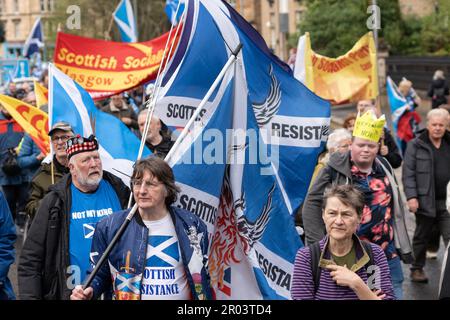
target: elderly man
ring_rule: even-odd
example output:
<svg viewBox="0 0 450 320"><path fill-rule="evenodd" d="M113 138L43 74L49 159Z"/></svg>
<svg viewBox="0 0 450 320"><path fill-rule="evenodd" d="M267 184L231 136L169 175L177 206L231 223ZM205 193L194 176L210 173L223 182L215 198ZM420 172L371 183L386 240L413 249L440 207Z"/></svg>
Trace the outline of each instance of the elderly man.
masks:
<svg viewBox="0 0 450 320"><path fill-rule="evenodd" d="M56 183L67 173L69 173L67 155L65 148L67 140L74 135L73 130L69 123L65 122L56 122L48 133L50 137L54 153L53 160L49 163L42 163L40 167L32 179L30 189L30 196L25 209L27 214L31 219L34 218L41 201L47 193L50 186Z"/></svg>
<svg viewBox="0 0 450 320"><path fill-rule="evenodd" d="M427 245L430 239L433 224L437 223L446 246L450 238L450 215L446 208L446 187L450 180L450 134L446 129L448 125L449 115L445 109L433 109L427 115L427 128L416 138L408 143L405 155L405 163L403 167L403 181L404 189L410 211L416 214L416 227L413 240L413 247L415 259L411 269L411 280L415 282L427 282L428 278L423 270L425 263Z"/></svg>
<svg viewBox="0 0 450 320"><path fill-rule="evenodd" d="M395 169L400 167L402 162L402 158L399 151L395 141L386 125L383 129L383 133L381 141L381 144L379 149L378 154L386 158L390 165ZM371 109L377 116L380 116L379 111L371 100L360 100L357 104L357 112L363 114Z"/></svg>
<svg viewBox="0 0 450 320"><path fill-rule="evenodd" d="M378 141L381 137L385 119L377 119L373 111L369 111L356 119L353 140L349 152L342 154L337 152L331 155L328 165L321 171L306 198L303 209L303 219L306 238L308 244L320 241L325 235L325 228L322 218L323 195L326 188L334 184L352 184L364 193L365 203L360 226L357 233L360 238L381 246L387 257L392 278L395 295L397 299L402 299L402 288L403 276L400 258L408 262L411 258L411 248L404 219L405 214L400 197L400 193L389 163L382 157L377 156L379 145Z"/></svg>
<svg viewBox="0 0 450 320"><path fill-rule="evenodd" d="M79 135L68 140L66 146L70 174L66 175L56 184L49 188L49 192L43 199L34 219L23 247L18 267L19 295L20 299L68 299L73 288L84 280L84 276L89 265L90 249L93 235L97 222L102 218L126 207L129 194L129 190L120 179L107 172L102 170L102 164L98 150L98 142L92 134L89 138L84 138Z"/></svg>
<svg viewBox="0 0 450 320"><path fill-rule="evenodd" d="M171 136L168 129L156 115L153 115L150 124L146 140L146 145L157 157L163 158L167 155L174 143L175 142L171 140ZM139 130L142 136L143 135L148 109L143 109L139 114L138 119Z"/></svg>

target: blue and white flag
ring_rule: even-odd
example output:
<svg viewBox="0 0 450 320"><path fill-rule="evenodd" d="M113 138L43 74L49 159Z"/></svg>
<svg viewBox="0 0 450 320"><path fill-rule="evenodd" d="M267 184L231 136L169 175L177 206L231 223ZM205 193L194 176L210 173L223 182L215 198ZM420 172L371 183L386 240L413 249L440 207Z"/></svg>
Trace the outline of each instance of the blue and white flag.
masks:
<svg viewBox="0 0 450 320"><path fill-rule="evenodd" d="M292 214L304 199L318 155L324 146L328 134L330 118L330 106L328 102L315 95L294 78L288 66L272 55L259 34L228 5L218 0L189 0L187 4L185 26L176 52L168 68L155 112L166 124L176 127L184 127L235 48L242 42L243 48L233 69L229 70L201 112L187 139L183 141L168 161L172 165L177 182L182 189L177 205L196 213L207 224L210 240L209 269L217 299L290 299L290 288L295 254L302 245L294 225Z"/></svg>
<svg viewBox="0 0 450 320"><path fill-rule="evenodd" d="M177 25L180 20L181 17L184 10L185 6L184 0L166 0L166 2L165 11L172 25Z"/></svg>
<svg viewBox="0 0 450 320"><path fill-rule="evenodd" d="M26 41L24 45L23 52L23 56L29 58L35 53L39 53L39 49L44 47L43 36L43 31L42 26L41 19L42 18L38 17L34 24Z"/></svg>
<svg viewBox="0 0 450 320"><path fill-rule="evenodd" d="M273 140L277 137L280 156L279 163L274 163L277 178L282 186L282 190L289 212L294 213L304 200L317 159L325 144L328 135L331 111L329 102L317 96L295 78L290 67L272 54L259 33L232 8L221 0L203 1L187 1L188 9L183 31L177 50L169 64L157 102L156 114L170 127L183 128L225 64L232 51L241 41L246 83L249 93L249 97L260 129L265 129Z"/></svg>
<svg viewBox="0 0 450 320"><path fill-rule="evenodd" d="M92 99L89 94L77 83L58 69L54 65L50 64L49 69L49 128L56 122L63 121L70 123L76 134L86 137L94 133L91 122L95 124L95 135L99 143L99 151L102 161L103 169L117 176L123 180L126 185L129 185L129 178L132 172L132 167L137 158L140 144L140 140L128 129L124 123L117 118L111 115L101 111L96 108ZM142 158L152 154L145 146Z"/></svg>
<svg viewBox="0 0 450 320"><path fill-rule="evenodd" d="M122 0L119 4L113 14L113 17L119 29L122 41L125 42L137 42L137 31L135 19L132 6L129 0Z"/></svg>

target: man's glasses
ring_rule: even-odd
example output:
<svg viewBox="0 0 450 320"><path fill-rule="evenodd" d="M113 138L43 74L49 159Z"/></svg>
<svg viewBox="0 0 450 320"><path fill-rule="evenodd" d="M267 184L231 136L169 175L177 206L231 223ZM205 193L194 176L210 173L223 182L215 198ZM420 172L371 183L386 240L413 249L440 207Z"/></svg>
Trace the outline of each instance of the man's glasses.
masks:
<svg viewBox="0 0 450 320"><path fill-rule="evenodd" d="M66 141L72 137L73 136L67 135L63 135L65 136L53 136L51 137L51 141L54 143L56 143L60 141L65 143Z"/></svg>

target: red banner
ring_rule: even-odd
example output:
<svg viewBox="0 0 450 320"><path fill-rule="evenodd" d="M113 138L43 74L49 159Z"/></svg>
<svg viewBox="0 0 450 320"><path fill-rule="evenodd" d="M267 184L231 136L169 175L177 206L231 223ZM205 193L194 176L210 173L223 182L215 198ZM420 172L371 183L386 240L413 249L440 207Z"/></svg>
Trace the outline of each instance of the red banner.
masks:
<svg viewBox="0 0 450 320"><path fill-rule="evenodd" d="M164 49L169 33L149 41L137 43L114 42L77 36L58 32L54 57L54 62L57 67L77 82L90 93L94 99L102 99L145 83L156 78L159 66L163 55Z"/></svg>

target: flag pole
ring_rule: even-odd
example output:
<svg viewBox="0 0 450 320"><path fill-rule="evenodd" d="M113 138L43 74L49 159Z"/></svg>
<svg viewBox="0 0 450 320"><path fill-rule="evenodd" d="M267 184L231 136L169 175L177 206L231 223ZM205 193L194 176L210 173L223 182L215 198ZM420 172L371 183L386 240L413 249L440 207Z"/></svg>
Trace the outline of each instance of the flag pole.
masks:
<svg viewBox="0 0 450 320"><path fill-rule="evenodd" d="M226 72L229 68L236 60L239 53L243 45L240 43L232 53L227 62L224 66L214 82L197 108L195 112L190 119L188 123L183 130L180 136L175 143L167 155L164 160L167 162L173 154L176 148L187 135L189 128L193 123L208 100L224 76ZM123 223L106 249L97 263L94 269L85 282L83 286L83 290L89 287L98 272L102 267L109 255L112 250L122 235L125 231L132 219L134 215L138 209L137 203L135 203Z"/></svg>
<svg viewBox="0 0 450 320"><path fill-rule="evenodd" d="M105 40L111 40L111 32L113 24L114 18L113 14L111 14L111 16L108 29L109 30L105 31L105 35L104 33Z"/></svg>
<svg viewBox="0 0 450 320"><path fill-rule="evenodd" d="M207 102L219 83L221 81L229 67L235 62L239 53L243 46L241 42L232 53L227 62L224 66L205 96L188 122L167 155L164 160L167 162L172 156L177 147L181 144L182 140L187 136L190 126L191 127L195 120L199 115L203 107Z"/></svg>
<svg viewBox="0 0 450 320"><path fill-rule="evenodd" d="M108 257L110 253L122 235L128 226L130 222L138 208L137 204L135 204L127 216L125 220L106 249L97 263L94 269L85 282L83 286L83 290L89 287L91 284L96 275L101 268Z"/></svg>
<svg viewBox="0 0 450 320"><path fill-rule="evenodd" d="M376 21L375 26L373 33L374 40L375 46L375 65L377 77L378 94L377 98L377 102L376 106L380 114L381 114L382 105L381 104L381 93L380 78L379 74L378 57L378 48L379 50L378 41L378 28L380 21L378 21L378 14L376 11L375 17ZM376 7L377 7L377 2L376 0L372 0L372 5Z"/></svg>
<svg viewBox="0 0 450 320"><path fill-rule="evenodd" d="M161 73L166 55L169 42L170 42L173 29L174 25L171 25L168 38L166 42L161 61L158 70L157 76L156 78L154 91L152 96L148 100L144 102L144 105L150 105L149 111L147 113L144 129L141 139L140 145L137 157L137 161L141 159L144 148L147 135L149 130L151 118L153 114L154 107L156 103L156 97L159 93L159 88L161 81ZM175 33L172 40L172 47L177 35L180 28L180 24L179 24ZM130 208L132 201L133 194L130 194L130 196L127 208ZM177 14L181 4L179 2L177 9ZM168 57L171 55L169 53ZM145 98L145 92L144 95Z"/></svg>

